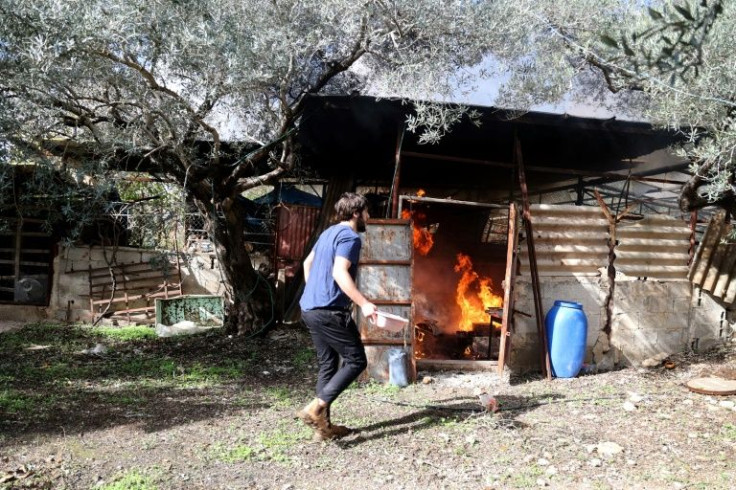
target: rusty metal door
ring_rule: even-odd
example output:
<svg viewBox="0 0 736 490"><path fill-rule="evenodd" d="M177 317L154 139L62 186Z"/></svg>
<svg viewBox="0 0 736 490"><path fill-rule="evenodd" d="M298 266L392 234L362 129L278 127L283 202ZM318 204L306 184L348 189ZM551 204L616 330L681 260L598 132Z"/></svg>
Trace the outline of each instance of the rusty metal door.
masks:
<svg viewBox="0 0 736 490"><path fill-rule="evenodd" d="M513 300L514 296L513 291L515 283L518 255L518 221L515 203L511 203L509 207L508 226L508 234L506 268L504 283L504 291L502 325L498 361L498 373L502 374L507 360L511 342L511 336L513 329L513 319L514 307Z"/></svg>
<svg viewBox="0 0 736 490"><path fill-rule="evenodd" d="M391 219L374 219L367 222L358 270L357 284L360 291L381 310L396 314L409 319L408 325L401 332L390 332L372 325L358 313L358 323L368 359L368 367L364 376L381 381L387 381L389 376L388 367L388 353L391 348L403 349L407 354L410 381L416 380L416 364L414 358L414 337L412 299L413 253L411 221L407 220Z"/></svg>

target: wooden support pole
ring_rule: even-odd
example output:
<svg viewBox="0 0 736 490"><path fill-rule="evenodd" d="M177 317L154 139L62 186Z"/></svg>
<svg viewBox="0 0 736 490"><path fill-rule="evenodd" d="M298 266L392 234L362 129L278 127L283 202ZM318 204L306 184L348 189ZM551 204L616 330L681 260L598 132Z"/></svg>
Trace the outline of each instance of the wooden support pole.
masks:
<svg viewBox="0 0 736 490"><path fill-rule="evenodd" d="M386 217L395 219L399 218L398 214L399 202L400 168L401 160L401 150L402 148L405 130L403 123L398 131L395 155L395 170L391 190L391 207L390 216Z"/></svg>
<svg viewBox="0 0 736 490"><path fill-rule="evenodd" d="M534 298L535 314L538 333L541 345L540 353L541 357L542 372L548 380L551 380L551 369L547 335L543 322L543 310L541 302L541 296L535 249L528 190L524 168L520 141L515 134L515 159L518 166L519 180L521 190L523 211L522 216L526 233L529 258L529 263L532 280L532 286Z"/></svg>
<svg viewBox="0 0 736 490"><path fill-rule="evenodd" d="M688 267L692 264L695 252L696 238L696 231L698 215L698 211L696 210L691 212L690 221L690 228L691 232L689 241L688 262Z"/></svg>
<svg viewBox="0 0 736 490"><path fill-rule="evenodd" d="M511 339L511 324L514 311L513 308L513 291L515 282L517 255L516 251L518 235L517 224L517 213L515 204L512 201L509 205L508 234L508 238L504 294L501 336L499 344L499 351L497 368L499 375L503 374L505 364L510 349ZM489 340L489 350L490 348L490 338Z"/></svg>

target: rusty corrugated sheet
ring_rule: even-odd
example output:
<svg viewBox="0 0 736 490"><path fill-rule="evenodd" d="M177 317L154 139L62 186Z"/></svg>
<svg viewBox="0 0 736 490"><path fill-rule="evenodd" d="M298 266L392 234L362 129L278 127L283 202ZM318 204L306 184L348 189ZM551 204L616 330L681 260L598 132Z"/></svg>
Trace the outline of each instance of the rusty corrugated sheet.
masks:
<svg viewBox="0 0 736 490"><path fill-rule="evenodd" d="M667 216L649 216L635 222L619 222L616 227L616 235L618 243L615 250L616 257L614 266L616 271L630 276L672 280L687 279L688 269L689 251L691 231L687 223L681 219Z"/></svg>
<svg viewBox="0 0 736 490"><path fill-rule="evenodd" d="M691 264L688 277L692 283L697 285L714 296L722 300L728 305L732 304L736 298L736 244L724 241L732 233L733 225L725 223L725 212L721 211L713 215L705 232Z"/></svg>
<svg viewBox="0 0 736 490"><path fill-rule="evenodd" d="M284 260L293 260L298 261L303 259L305 254L305 249L310 240L319 218L320 210L319 208L297 205L287 205L281 204L278 209L277 220L278 220L277 241L277 258Z"/></svg>
<svg viewBox="0 0 736 490"><path fill-rule="evenodd" d="M410 320L409 326L398 332L391 332L370 324L362 315L357 314L357 321L368 359L368 365L365 375L383 381L388 381L388 365L387 354L391 348L399 348L405 351L410 362L410 376L413 381L416 376L416 367L414 359L414 331L412 319L412 288L413 254L411 221L405 220L387 219L383 220L369 220L366 231L363 236L363 245L358 270L357 285L359 290L382 311L397 314Z"/></svg>
<svg viewBox="0 0 736 490"><path fill-rule="evenodd" d="M535 243L538 271L540 276L599 275L599 269L608 265L608 223L600 208L587 206L538 204L530 206ZM524 237L520 242L521 275L529 275L529 266L528 253Z"/></svg>

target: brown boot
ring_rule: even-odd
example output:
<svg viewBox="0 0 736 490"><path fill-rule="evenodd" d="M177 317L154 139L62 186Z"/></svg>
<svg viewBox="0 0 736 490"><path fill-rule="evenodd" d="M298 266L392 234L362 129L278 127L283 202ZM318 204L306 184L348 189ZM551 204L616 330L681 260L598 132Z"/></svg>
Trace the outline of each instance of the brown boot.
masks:
<svg viewBox="0 0 736 490"><path fill-rule="evenodd" d="M318 397L316 398L302 409L296 412L295 416L303 421L308 425L321 432L328 434L329 422L327 416L327 406L320 405Z"/></svg>
<svg viewBox="0 0 736 490"><path fill-rule="evenodd" d="M320 442L337 439L344 437L350 434L352 430L344 426L336 425L331 424L327 430L315 429L312 438L311 442Z"/></svg>
<svg viewBox="0 0 736 490"><path fill-rule="evenodd" d="M331 438L341 438L349 435L352 431L351 429L345 426L334 424L331 421L331 413L330 408L328 405L326 415Z"/></svg>

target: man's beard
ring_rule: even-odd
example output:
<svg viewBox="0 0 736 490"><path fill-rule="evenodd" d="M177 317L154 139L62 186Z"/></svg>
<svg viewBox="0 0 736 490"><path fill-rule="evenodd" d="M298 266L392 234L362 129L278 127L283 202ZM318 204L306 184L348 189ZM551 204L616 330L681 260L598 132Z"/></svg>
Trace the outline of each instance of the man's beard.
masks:
<svg viewBox="0 0 736 490"><path fill-rule="evenodd" d="M362 216L359 216L357 220L356 226L357 232L365 232L366 230L366 222L363 218Z"/></svg>

